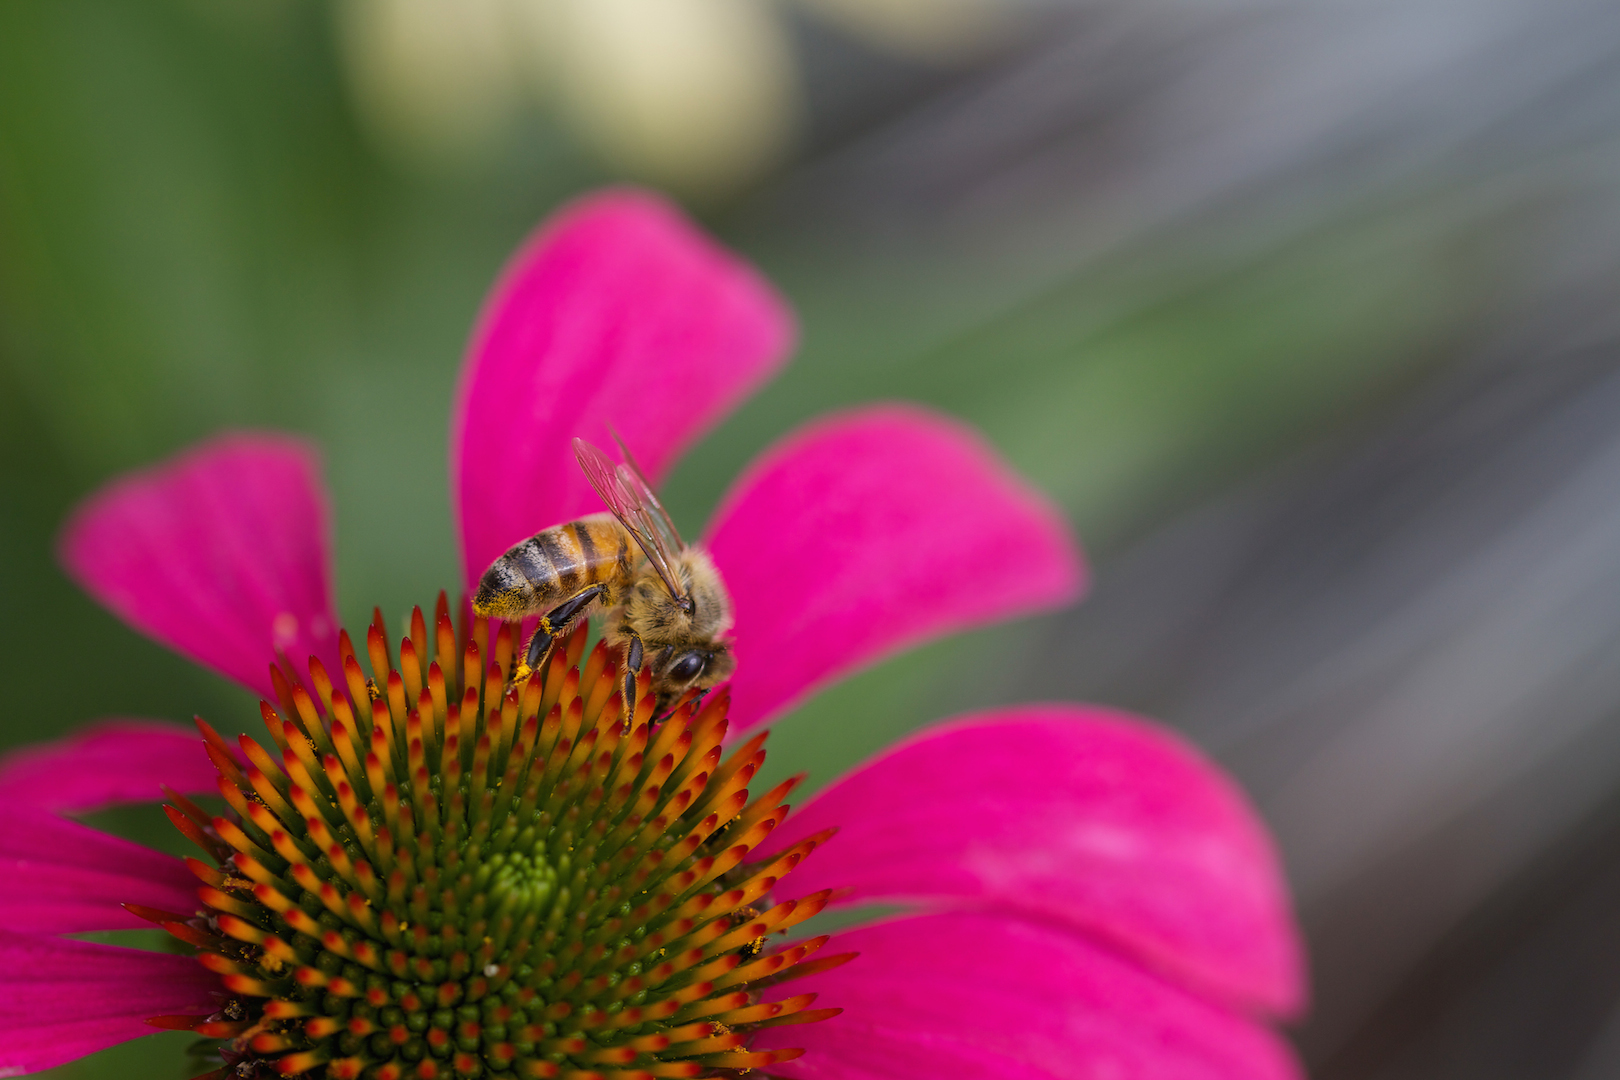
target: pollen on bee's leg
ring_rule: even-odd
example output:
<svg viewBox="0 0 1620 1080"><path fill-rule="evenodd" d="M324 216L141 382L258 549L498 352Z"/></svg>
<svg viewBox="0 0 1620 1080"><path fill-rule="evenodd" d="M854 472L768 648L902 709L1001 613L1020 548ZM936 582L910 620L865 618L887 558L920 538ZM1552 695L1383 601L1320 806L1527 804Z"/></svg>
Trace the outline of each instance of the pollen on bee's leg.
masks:
<svg viewBox="0 0 1620 1080"><path fill-rule="evenodd" d="M207 914L197 917L130 907L196 949L232 996L216 1015L153 1018L152 1024L192 1030L210 1040L218 1077L390 1080L545 1077L719 1077L792 1059L798 1050L750 1050L754 1032L785 1023L821 1022L837 1010L808 1008L812 995L767 1001L766 990L812 965L823 938L773 950L769 942L821 909L830 894L772 902L779 881L819 840L755 863L747 856L785 815L786 785L750 805L745 787L763 759L762 737L724 758L726 695L686 695L660 718L649 669L618 671L619 654L601 641L587 657L583 624L556 640L540 665L514 655L518 632L470 615L454 631L441 593L432 636L419 608L395 650L379 615L368 630L364 661L345 634L337 680L313 664L306 682L277 670L278 708L262 706L273 746L243 738L244 768L217 734L209 740L228 810L215 818L176 795L170 817L208 858L192 861Z"/></svg>

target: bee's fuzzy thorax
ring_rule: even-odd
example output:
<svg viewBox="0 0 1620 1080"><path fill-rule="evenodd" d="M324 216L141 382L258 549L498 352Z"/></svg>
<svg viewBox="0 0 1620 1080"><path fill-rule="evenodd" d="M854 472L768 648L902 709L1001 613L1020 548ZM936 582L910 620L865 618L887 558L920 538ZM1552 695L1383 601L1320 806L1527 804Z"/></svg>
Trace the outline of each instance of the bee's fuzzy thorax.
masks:
<svg viewBox="0 0 1620 1080"><path fill-rule="evenodd" d="M650 573L640 576L623 597L626 619L650 642L681 644L707 642L724 636L731 629L733 622L731 600L711 559L702 548L688 548L681 553L674 566L684 597L672 597L658 577Z"/></svg>

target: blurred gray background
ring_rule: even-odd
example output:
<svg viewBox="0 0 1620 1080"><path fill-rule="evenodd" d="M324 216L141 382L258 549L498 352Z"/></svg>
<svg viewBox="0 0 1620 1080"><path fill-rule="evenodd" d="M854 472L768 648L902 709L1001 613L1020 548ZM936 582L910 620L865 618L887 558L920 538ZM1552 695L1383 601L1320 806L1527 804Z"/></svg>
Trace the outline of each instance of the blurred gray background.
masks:
<svg viewBox="0 0 1620 1080"><path fill-rule="evenodd" d="M443 466L450 390L474 310L501 262L534 223L569 194L620 178L662 185L770 274L800 311L804 343L791 369L682 462L667 493L681 526L695 533L731 476L769 440L824 409L880 398L917 398L973 421L1071 514L1094 560L1094 592L1073 611L932 644L842 684L776 725L772 767L824 781L909 729L943 715L1002 702L1068 697L1132 708L1178 727L1236 772L1278 834L1312 950L1316 1006L1294 1034L1317 1078L1598 1078L1620 1074L1620 5L1585 0L799 0L596 0L471 0L451 17L431 0L11 0L0 11L0 658L8 694L0 741L14 746L107 714L190 717L245 730L257 716L245 695L125 630L66 582L50 557L54 530L73 502L109 476L229 426L289 427L321 442L337 508L340 603L347 620L405 611L457 580ZM62 1077L181 1076L168 1035L56 1071Z"/></svg>

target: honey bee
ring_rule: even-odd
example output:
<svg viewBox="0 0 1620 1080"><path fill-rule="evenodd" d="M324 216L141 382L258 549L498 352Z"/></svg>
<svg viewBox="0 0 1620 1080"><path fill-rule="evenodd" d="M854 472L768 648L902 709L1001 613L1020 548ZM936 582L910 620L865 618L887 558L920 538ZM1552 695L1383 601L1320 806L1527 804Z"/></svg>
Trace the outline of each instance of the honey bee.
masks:
<svg viewBox="0 0 1620 1080"><path fill-rule="evenodd" d="M666 712L689 689L708 689L732 675L736 661L726 636L734 623L730 598L707 552L683 543L671 520L621 441L625 461L620 465L578 437L573 443L578 462L609 511L551 527L516 545L494 561L481 578L473 605L476 614L513 620L540 614L539 624L513 677L520 680L542 666L552 647L582 619L598 609L607 612L607 638L622 650L625 709L633 708L635 680L644 665L650 666L650 686L657 696L657 715Z"/></svg>

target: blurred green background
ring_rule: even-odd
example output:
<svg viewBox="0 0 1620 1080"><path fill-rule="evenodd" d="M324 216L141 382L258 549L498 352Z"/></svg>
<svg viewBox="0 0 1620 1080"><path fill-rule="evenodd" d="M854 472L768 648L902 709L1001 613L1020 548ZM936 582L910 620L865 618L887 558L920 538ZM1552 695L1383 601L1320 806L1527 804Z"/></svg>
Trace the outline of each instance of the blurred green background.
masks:
<svg viewBox="0 0 1620 1080"><path fill-rule="evenodd" d="M0 738L6 747L57 735L94 716L206 717L220 729L249 729L257 710L244 693L125 629L65 580L52 557L53 536L71 505L106 479L229 427L301 431L320 443L337 513L338 603L351 626L377 606L394 619L457 580L444 461L450 390L478 303L507 254L560 201L600 183L674 175L605 151L566 113L520 104L500 138L451 165L402 154L359 108L337 13L315 0L11 0L0 7L0 566L0 664L8 691ZM928 145L934 112L1026 62L1037 34L1013 27L984 52L929 56L882 48L848 28L784 9L777 14L799 65L798 98L773 157L720 180L678 181L697 216L775 280L800 312L803 346L789 369L696 449L670 478L667 499L684 531L696 533L731 476L773 438L822 410L885 397L921 400L974 422L1069 513L1105 580L1115 559L1184 510L1348 443L1472 342L1517 277L1544 196L1438 169L1390 185L1360 167L1353 141L1340 157L1283 160L1232 125L1234 159L1259 177L1206 157L1146 154L1120 132L1154 131L1129 95L1069 93L1077 113L1024 146ZM825 781L908 730L950 712L1048 694L1055 617L961 636L908 654L836 687L777 724L771 768ZM61 1078L187 1076L165 1035L56 1071ZM1217 31L1172 11L1160 42L1216 41ZM1063 132L1080 139L1079 158L1041 158ZM153 819L120 818L141 835L158 836ZM992 164L1024 163L998 188ZM1218 116L1185 122L1218 137ZM1158 68L1135 66L1133 78L1150 85Z"/></svg>
<svg viewBox="0 0 1620 1080"><path fill-rule="evenodd" d="M231 717L249 710L236 691L123 629L65 582L50 554L54 532L73 503L107 478L228 428L269 427L306 433L322 446L336 507L339 604L346 621L363 621L374 604L395 615L456 581L445 466L449 397L470 323L499 266L529 229L568 195L615 179L537 115L505 159L471 177L421 177L380 157L350 114L325 8L283 0L223 4L9 3L0 39L3 421L6 656L16 717L0 734L10 744L50 735L85 717L106 714ZM681 463L668 488L681 525L695 533L730 477L769 441L821 410L884 397L924 400L979 424L1021 469L1063 502L1092 548L1119 540L1173 500L1320 433L1399 384L1465 313L1474 268L1442 247L1413 254L1409 228L1389 216L1339 223L1233 261L1172 247L1051 279L1028 267L938 265L909 250L843 250L739 199L740 206L707 208L706 223L771 275L800 311L804 342L790 369ZM954 700L989 700L989 692L961 678L926 702L898 692L905 718L849 724L874 746ZM862 756L818 709L818 772ZM908 662L909 681L932 684L954 667L943 655ZM844 694L840 714L889 687L876 680ZM1003 634L954 649L992 649Z"/></svg>

